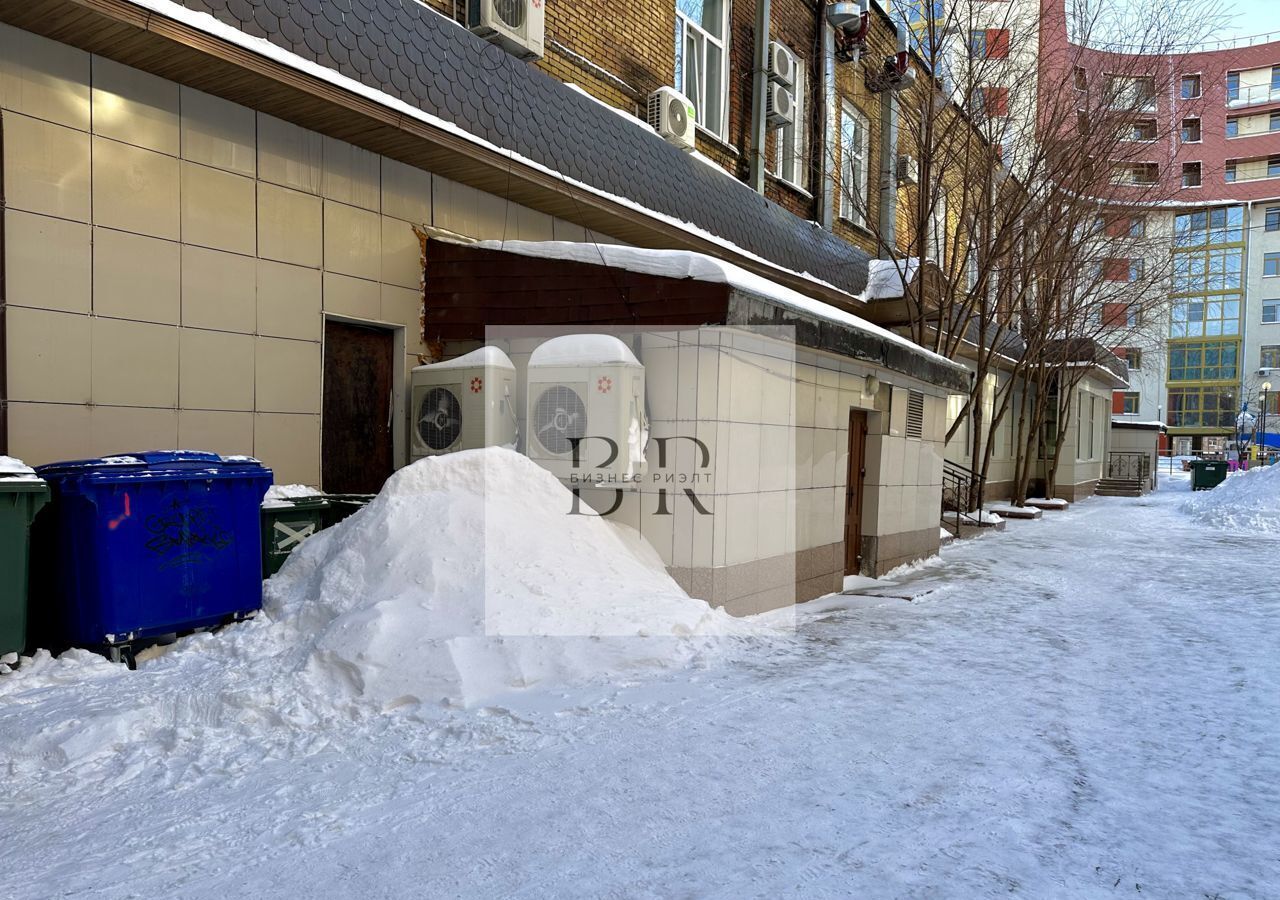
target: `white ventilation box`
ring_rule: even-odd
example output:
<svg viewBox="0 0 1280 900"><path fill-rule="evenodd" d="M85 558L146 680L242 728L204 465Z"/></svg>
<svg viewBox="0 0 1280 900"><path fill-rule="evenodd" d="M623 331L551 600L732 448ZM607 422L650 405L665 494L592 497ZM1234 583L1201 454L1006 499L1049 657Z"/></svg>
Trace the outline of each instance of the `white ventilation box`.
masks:
<svg viewBox="0 0 1280 900"><path fill-rule="evenodd" d="M532 352L527 368L526 451L530 458L573 486L598 482L607 487L635 487L625 481L645 474L644 450L648 440L648 424L644 409L644 369L625 342L611 335L585 334L556 337L543 343ZM578 446L577 464L574 459L574 444Z"/></svg>
<svg viewBox="0 0 1280 900"><path fill-rule="evenodd" d="M692 151L695 146L695 108L684 95L670 87L662 87L648 97L647 122L657 133L669 142L687 151Z"/></svg>
<svg viewBox="0 0 1280 900"><path fill-rule="evenodd" d="M766 117L770 126L779 127L792 124L795 116L795 103L794 98L789 89L782 84L772 82L767 85L766 92Z"/></svg>
<svg viewBox="0 0 1280 900"><path fill-rule="evenodd" d="M776 41L771 41L768 48L768 75L771 80L792 89L796 82L797 58L786 45Z"/></svg>
<svg viewBox="0 0 1280 900"><path fill-rule="evenodd" d="M467 27L474 33L502 46L513 55L522 59L538 59L544 55L545 26L545 0L467 0Z"/></svg>
<svg viewBox="0 0 1280 900"><path fill-rule="evenodd" d="M516 370L507 355L497 347L486 346L453 360L416 367L411 372L411 398L413 412L411 456L414 460L456 451L494 446L515 447L517 436L515 397Z"/></svg>
<svg viewBox="0 0 1280 900"><path fill-rule="evenodd" d="M919 182L919 164L914 156L907 154L897 156L896 169L897 181L899 186L916 186Z"/></svg>

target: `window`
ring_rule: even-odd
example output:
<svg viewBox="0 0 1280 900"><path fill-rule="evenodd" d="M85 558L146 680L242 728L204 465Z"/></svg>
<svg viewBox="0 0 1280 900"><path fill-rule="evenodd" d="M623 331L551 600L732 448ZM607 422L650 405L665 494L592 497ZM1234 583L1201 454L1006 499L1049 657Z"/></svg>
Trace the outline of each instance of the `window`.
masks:
<svg viewBox="0 0 1280 900"><path fill-rule="evenodd" d="M1265 215L1265 230L1268 232L1280 231L1280 207L1267 207Z"/></svg>
<svg viewBox="0 0 1280 900"><path fill-rule="evenodd" d="M1262 324L1280 324L1280 300L1264 300L1262 310Z"/></svg>
<svg viewBox="0 0 1280 900"><path fill-rule="evenodd" d="M1183 188L1189 188L1200 187L1202 183L1201 162L1182 163L1182 174L1181 183Z"/></svg>
<svg viewBox="0 0 1280 900"><path fill-rule="evenodd" d="M675 84L694 104L696 122L718 137L724 138L727 128L726 115L728 80L727 76L728 0L676 0L676 21Z"/></svg>
<svg viewBox="0 0 1280 900"><path fill-rule="evenodd" d="M1113 328L1134 327L1138 326L1141 320L1141 311L1137 305L1124 303L1104 302L1095 310L1095 324L1105 328Z"/></svg>
<svg viewBox="0 0 1280 900"><path fill-rule="evenodd" d="M1236 181L1237 173L1237 165L1235 161L1228 161L1224 167L1224 180L1228 183L1232 183Z"/></svg>
<svg viewBox="0 0 1280 900"><path fill-rule="evenodd" d="M865 225L869 203L868 190L869 132L867 119L852 105L846 102L841 107L841 187L840 216L856 225Z"/></svg>
<svg viewBox="0 0 1280 900"><path fill-rule="evenodd" d="M927 236L927 248L926 256L936 262L938 266L945 268L946 264L948 239L947 230L947 198L945 194L939 193L936 203L930 214L929 230Z"/></svg>
<svg viewBox="0 0 1280 900"><path fill-rule="evenodd" d="M1118 348L1118 355L1125 360L1127 367L1130 371L1137 371L1141 369L1142 355L1142 349L1135 347Z"/></svg>
<svg viewBox="0 0 1280 900"><path fill-rule="evenodd" d="M1112 282L1134 282L1140 280L1144 271L1144 259L1123 259L1111 258L1103 261L1103 279Z"/></svg>
<svg viewBox="0 0 1280 900"><path fill-rule="evenodd" d="M1201 80L1199 75L1183 75L1181 78L1181 99L1198 99L1201 95Z"/></svg>
<svg viewBox="0 0 1280 900"><path fill-rule="evenodd" d="M1154 141L1157 136L1157 125L1155 120L1145 119L1139 119L1132 123L1128 139L1134 141Z"/></svg>
<svg viewBox="0 0 1280 900"><path fill-rule="evenodd" d="M1170 388L1168 392L1168 413L1167 424L1174 427L1198 427L1233 428L1236 414L1235 393L1229 388L1186 387L1182 388Z"/></svg>
<svg viewBox="0 0 1280 900"><path fill-rule="evenodd" d="M1280 276L1280 252L1270 252L1264 254L1263 277L1275 277Z"/></svg>
<svg viewBox="0 0 1280 900"><path fill-rule="evenodd" d="M1159 168L1157 163L1133 163L1118 166L1113 170L1112 183L1120 185L1145 186L1155 185L1159 177Z"/></svg>
<svg viewBox="0 0 1280 900"><path fill-rule="evenodd" d="M1268 130L1271 132L1280 131L1280 112L1274 112L1269 115L1268 126Z"/></svg>
<svg viewBox="0 0 1280 900"><path fill-rule="evenodd" d="M988 117L1008 117L1008 101L1009 91L1007 87L995 87L990 86L982 88L981 94L982 112Z"/></svg>
<svg viewBox="0 0 1280 900"><path fill-rule="evenodd" d="M1237 137L1239 133L1239 121L1238 117L1230 117L1226 120L1225 131L1226 137L1231 138Z"/></svg>
<svg viewBox="0 0 1280 900"><path fill-rule="evenodd" d="M1140 392L1124 392L1122 395L1122 405L1119 411L1125 415L1137 415L1140 409Z"/></svg>
<svg viewBox="0 0 1280 900"><path fill-rule="evenodd" d="M807 106L807 68L803 58L796 54L796 78L793 86L794 112L792 123L771 131L769 139L773 146L772 161L768 171L776 177L792 185L803 189L806 185L808 142L807 124L809 113Z"/></svg>
<svg viewBox="0 0 1280 900"><path fill-rule="evenodd" d="M979 59L986 58L987 54L987 31L983 29L975 29L970 31L970 41L969 48L971 58Z"/></svg>
<svg viewBox="0 0 1280 900"><path fill-rule="evenodd" d="M1128 236L1132 238L1143 238L1146 234L1146 216L1133 216L1129 218Z"/></svg>
<svg viewBox="0 0 1280 900"><path fill-rule="evenodd" d="M1271 72L1270 88L1272 91L1276 91L1280 90L1280 66L1273 66Z"/></svg>
<svg viewBox="0 0 1280 900"><path fill-rule="evenodd" d="M1176 338L1234 335L1239 333L1239 317L1240 303L1237 295L1228 300L1226 296L1189 300L1176 302L1171 309L1170 338Z"/></svg>
<svg viewBox="0 0 1280 900"><path fill-rule="evenodd" d="M1268 157L1267 166L1267 177L1280 177L1280 155Z"/></svg>
<svg viewBox="0 0 1280 900"><path fill-rule="evenodd" d="M1073 69L1073 81L1075 89L1079 91L1083 91L1087 90L1088 84L1087 74L1084 68L1076 65Z"/></svg>
<svg viewBox="0 0 1280 900"><path fill-rule="evenodd" d="M1222 381L1236 379L1238 372L1237 365L1238 343L1233 341L1180 343L1171 345L1168 352L1168 381Z"/></svg>
<svg viewBox="0 0 1280 900"><path fill-rule="evenodd" d="M1198 118L1187 118L1182 120L1181 133L1181 139L1183 143L1195 143L1200 142L1202 138L1201 131L1201 120Z"/></svg>
<svg viewBox="0 0 1280 900"><path fill-rule="evenodd" d="M1265 368L1280 368L1280 345L1268 345L1261 348L1260 367Z"/></svg>
<svg viewBox="0 0 1280 900"><path fill-rule="evenodd" d="M1175 219L1175 246L1181 248L1198 247L1243 242L1243 208L1238 206L1216 208L1178 215Z"/></svg>
<svg viewBox="0 0 1280 900"><path fill-rule="evenodd" d="M1240 72L1233 72L1227 74L1227 97L1229 103L1240 100Z"/></svg>

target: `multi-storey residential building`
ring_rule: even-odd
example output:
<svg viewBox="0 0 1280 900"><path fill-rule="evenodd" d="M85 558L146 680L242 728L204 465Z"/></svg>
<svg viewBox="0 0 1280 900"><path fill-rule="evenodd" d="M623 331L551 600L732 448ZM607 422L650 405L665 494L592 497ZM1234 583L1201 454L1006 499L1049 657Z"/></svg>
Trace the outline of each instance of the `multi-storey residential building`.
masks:
<svg viewBox="0 0 1280 900"><path fill-rule="evenodd" d="M1151 116L1133 122L1133 139L1150 148L1144 182L1159 184L1164 203L1143 213L1149 235L1169 235L1168 250L1174 255L1167 297L1155 298L1150 338L1131 362L1131 386L1114 397L1114 414L1127 419L1165 421L1175 452L1218 448L1234 437L1238 413L1244 408L1258 412L1263 385L1280 386L1267 372L1280 342L1280 85L1280 42L1243 39L1192 52L1136 57L1114 48L1071 47L1082 87L1118 70L1134 75L1136 59L1150 75L1149 82L1173 87L1145 103ZM1046 55L1071 45L1062 0L1042 0L1041 43ZM1133 90L1143 90L1142 77L1134 77ZM1164 252L1153 240L1152 254Z"/></svg>

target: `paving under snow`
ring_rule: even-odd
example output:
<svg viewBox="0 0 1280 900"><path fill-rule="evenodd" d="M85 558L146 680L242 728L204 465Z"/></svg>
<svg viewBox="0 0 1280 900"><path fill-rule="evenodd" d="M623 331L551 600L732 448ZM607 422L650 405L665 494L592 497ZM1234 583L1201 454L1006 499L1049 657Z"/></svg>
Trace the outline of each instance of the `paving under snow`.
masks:
<svg viewBox="0 0 1280 900"><path fill-rule="evenodd" d="M476 707L302 702L292 681L264 676L287 660L255 657L252 643L228 633L194 640L129 672L81 657L46 662L0 680L0 892L18 897L104 896L623 897L1275 897L1280 880L1280 596L1272 579L1280 535L1208 527L1183 511L1187 476L1163 474L1162 492L1139 499L1092 499L1050 516L949 546L940 560L894 576L916 601L840 596L806 606L796 634L754 639L728 655L642 678L629 674L585 687L534 689ZM238 631L265 641L270 628L256 622ZM315 559L337 552L316 542Z"/></svg>

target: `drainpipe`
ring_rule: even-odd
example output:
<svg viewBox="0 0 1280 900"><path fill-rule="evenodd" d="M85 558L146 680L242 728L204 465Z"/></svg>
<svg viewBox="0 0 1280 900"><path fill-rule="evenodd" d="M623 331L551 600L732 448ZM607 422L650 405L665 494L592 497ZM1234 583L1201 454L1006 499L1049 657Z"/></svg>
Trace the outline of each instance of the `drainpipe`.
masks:
<svg viewBox="0 0 1280 900"><path fill-rule="evenodd" d="M835 198L835 125L839 111L836 94L836 67L834 29L826 20L824 6L819 15L819 27L821 31L822 83L823 109L823 140L822 144L818 220L824 229L831 230L833 226Z"/></svg>
<svg viewBox="0 0 1280 900"><path fill-rule="evenodd" d="M881 258L891 258L896 244L896 229L898 166L897 152L899 125L899 102L897 90L880 91L881 135L881 175L879 221L879 230L882 245Z"/></svg>
<svg viewBox="0 0 1280 900"><path fill-rule="evenodd" d="M1240 402L1236 405L1243 408L1243 403L1251 399L1245 396L1247 374L1249 370L1246 365L1248 358L1247 350L1250 292L1250 265L1251 245L1250 232L1253 221L1253 211L1254 201L1250 200L1247 204L1243 228L1245 246L1242 252L1241 270L1242 287L1240 309L1240 328L1241 344L1237 359L1240 382ZM1239 409L1235 414L1239 416Z"/></svg>
<svg viewBox="0 0 1280 900"><path fill-rule="evenodd" d="M764 194L766 160L765 156L766 118L767 55L769 42L770 0L756 0L754 69L753 74L753 96L752 150L750 168L750 185L757 193Z"/></svg>

